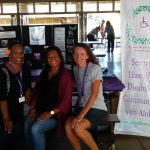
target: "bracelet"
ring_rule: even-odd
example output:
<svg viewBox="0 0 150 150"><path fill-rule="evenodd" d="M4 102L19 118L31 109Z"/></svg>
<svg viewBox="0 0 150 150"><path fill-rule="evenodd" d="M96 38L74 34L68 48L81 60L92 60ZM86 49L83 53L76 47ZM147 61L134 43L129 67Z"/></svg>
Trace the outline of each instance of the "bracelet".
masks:
<svg viewBox="0 0 150 150"><path fill-rule="evenodd" d="M50 112L51 115L54 115L55 113L52 109Z"/></svg>

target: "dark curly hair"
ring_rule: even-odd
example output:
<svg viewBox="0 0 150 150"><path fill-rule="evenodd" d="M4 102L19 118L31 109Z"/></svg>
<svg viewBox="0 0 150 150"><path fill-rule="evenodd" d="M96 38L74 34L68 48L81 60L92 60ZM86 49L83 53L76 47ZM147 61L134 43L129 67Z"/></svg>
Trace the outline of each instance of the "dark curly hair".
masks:
<svg viewBox="0 0 150 150"><path fill-rule="evenodd" d="M23 48L23 45L20 41L16 40L11 42L10 42L8 46L8 49L11 51L15 44L16 45L21 45Z"/></svg>

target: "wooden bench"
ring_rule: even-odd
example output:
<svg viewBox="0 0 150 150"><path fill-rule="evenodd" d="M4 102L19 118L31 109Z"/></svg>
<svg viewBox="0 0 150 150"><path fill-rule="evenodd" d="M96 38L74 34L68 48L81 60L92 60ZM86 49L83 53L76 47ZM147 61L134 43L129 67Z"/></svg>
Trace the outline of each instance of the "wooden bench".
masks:
<svg viewBox="0 0 150 150"><path fill-rule="evenodd" d="M120 121L117 115L118 114L107 114L102 124L102 125L97 126L95 130L91 132L93 133L92 134L96 142L100 149L101 150L107 150L112 149L114 150L115 148L115 136L113 131L114 129L114 125L115 123L119 123Z"/></svg>
<svg viewBox="0 0 150 150"><path fill-rule="evenodd" d="M120 121L117 115L118 114L107 114L104 120L104 123L119 123Z"/></svg>

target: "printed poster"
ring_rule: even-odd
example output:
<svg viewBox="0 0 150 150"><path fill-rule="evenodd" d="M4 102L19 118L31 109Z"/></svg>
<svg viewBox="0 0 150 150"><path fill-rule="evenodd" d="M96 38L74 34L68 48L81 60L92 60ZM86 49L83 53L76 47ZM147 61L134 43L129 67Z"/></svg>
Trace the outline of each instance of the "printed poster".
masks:
<svg viewBox="0 0 150 150"><path fill-rule="evenodd" d="M60 50L65 51L65 27L55 27L54 30L54 45L60 48Z"/></svg>
<svg viewBox="0 0 150 150"><path fill-rule="evenodd" d="M121 33L122 55L122 80L126 88L122 91L119 102L118 111L117 113L120 119L120 123L116 123L115 128L115 134L127 134L132 135L145 136L150 137L150 0L122 0L121 3L121 29L122 35Z"/></svg>
<svg viewBox="0 0 150 150"><path fill-rule="evenodd" d="M46 41L45 43L45 26L36 26L32 27L29 27L29 33L30 45L45 45Z"/></svg>

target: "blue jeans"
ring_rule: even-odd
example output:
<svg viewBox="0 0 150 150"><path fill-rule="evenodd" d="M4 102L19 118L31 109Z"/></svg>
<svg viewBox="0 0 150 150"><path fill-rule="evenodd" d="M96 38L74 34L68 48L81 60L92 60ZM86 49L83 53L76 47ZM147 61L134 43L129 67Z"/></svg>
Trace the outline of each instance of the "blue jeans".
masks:
<svg viewBox="0 0 150 150"><path fill-rule="evenodd" d="M45 132L50 130L54 128L55 128L56 124L56 120L54 119L48 119L40 121L38 120L37 119L39 115L36 115L35 117L31 119L29 118L26 119L25 124L25 135L28 147L31 150L45 150Z"/></svg>

